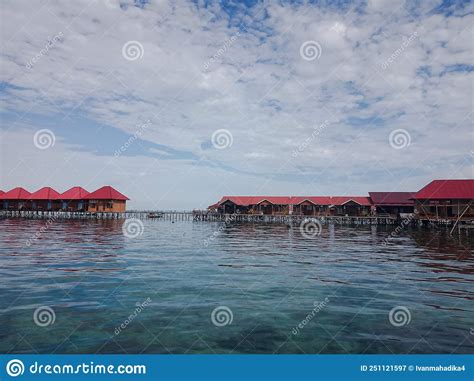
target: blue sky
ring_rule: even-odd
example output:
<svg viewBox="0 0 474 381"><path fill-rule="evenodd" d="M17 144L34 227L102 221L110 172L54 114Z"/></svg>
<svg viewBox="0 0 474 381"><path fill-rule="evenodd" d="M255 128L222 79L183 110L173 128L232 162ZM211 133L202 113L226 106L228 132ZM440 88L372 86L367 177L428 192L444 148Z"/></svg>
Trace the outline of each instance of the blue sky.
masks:
<svg viewBox="0 0 474 381"><path fill-rule="evenodd" d="M368 191L416 190L435 178L473 178L474 137L472 125L473 57L472 44L474 9L471 1L294 1L290 2L230 1L144 1L86 0L67 3L44 0L33 8L28 1L2 1L1 98L1 190L21 185L32 191L48 184L61 191L77 184L91 190L110 183L131 198L131 208L187 209L205 207L224 194L325 195L366 195ZM45 130L55 143L42 148L36 138Z"/></svg>

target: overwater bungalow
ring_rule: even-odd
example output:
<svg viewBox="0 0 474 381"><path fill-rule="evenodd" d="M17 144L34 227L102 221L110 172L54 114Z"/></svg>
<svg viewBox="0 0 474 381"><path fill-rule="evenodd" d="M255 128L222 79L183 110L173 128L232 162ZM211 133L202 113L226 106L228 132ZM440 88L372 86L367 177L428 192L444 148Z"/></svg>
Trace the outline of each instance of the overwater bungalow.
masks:
<svg viewBox="0 0 474 381"><path fill-rule="evenodd" d="M401 217L405 214L412 214L421 219L456 219L461 216L465 219L474 218L474 179L465 179L463 180L434 180L417 192L369 192L369 197L361 196L225 196L219 201L209 207L210 211L225 214L240 213L247 214L296 215L319 216L347 216L362 217L371 216L397 218Z"/></svg>
<svg viewBox="0 0 474 381"><path fill-rule="evenodd" d="M17 187L7 192L0 191L0 209L14 211L56 211L79 212L125 212L126 208L126 201L130 199L109 185L105 186L91 193L79 186L74 186L61 194L51 187L43 187L32 194L23 188Z"/></svg>
<svg viewBox="0 0 474 381"><path fill-rule="evenodd" d="M7 192L2 196L3 200L3 209L8 210L22 210L27 209L30 205L30 201L31 193L21 187L16 187Z"/></svg>
<svg viewBox="0 0 474 381"><path fill-rule="evenodd" d="M329 199L330 204L328 208L329 212L328 214L332 216L369 216L371 213L372 203L370 197L358 196L330 196Z"/></svg>
<svg viewBox="0 0 474 381"><path fill-rule="evenodd" d="M468 218L474 217L474 180L470 179L460 179L458 180L435 180L424 187L414 195L415 207L416 212L420 218L435 219L447 219Z"/></svg>
<svg viewBox="0 0 474 381"><path fill-rule="evenodd" d="M93 192L88 194L85 198L87 201L87 212L125 212L126 208L126 201L130 199L109 185L105 186Z"/></svg>
<svg viewBox="0 0 474 381"><path fill-rule="evenodd" d="M87 210L87 201L86 197L91 193L79 186L75 186L62 193L60 196L61 202L62 202L61 209L65 211L79 211L81 212Z"/></svg>
<svg viewBox="0 0 474 381"><path fill-rule="evenodd" d="M290 207L293 205L291 197L279 196L265 196L254 205L252 205L250 210L252 214L275 215L288 215L290 212Z"/></svg>
<svg viewBox="0 0 474 381"><path fill-rule="evenodd" d="M224 196L219 202L211 206L211 208L221 213L228 214L237 213L248 214L271 215L286 215L291 212L292 202L292 198L284 196Z"/></svg>
<svg viewBox="0 0 474 381"><path fill-rule="evenodd" d="M60 195L57 191L50 187L43 187L30 195L31 204L30 207L32 210L47 211L56 210L56 211L60 209Z"/></svg>
<svg viewBox="0 0 474 381"><path fill-rule="evenodd" d="M331 202L329 197L321 197L309 196L307 197L293 197L292 214L298 215L321 216L328 215Z"/></svg>
<svg viewBox="0 0 474 381"><path fill-rule="evenodd" d="M320 216L368 216L371 212L371 203L370 198L361 196L324 196L320 197L316 196L242 196L224 196L219 202L210 206L209 208L220 213L227 214L239 213L246 214L273 215L297 215Z"/></svg>
<svg viewBox="0 0 474 381"><path fill-rule="evenodd" d="M227 214L241 213L244 214L252 214L256 207L259 202L264 200L264 197L240 196L225 196L213 206L215 210L220 213Z"/></svg>
<svg viewBox="0 0 474 381"><path fill-rule="evenodd" d="M414 213L414 202L413 198L416 192L368 192L371 199L375 212L379 216L385 216L398 217L404 213Z"/></svg>

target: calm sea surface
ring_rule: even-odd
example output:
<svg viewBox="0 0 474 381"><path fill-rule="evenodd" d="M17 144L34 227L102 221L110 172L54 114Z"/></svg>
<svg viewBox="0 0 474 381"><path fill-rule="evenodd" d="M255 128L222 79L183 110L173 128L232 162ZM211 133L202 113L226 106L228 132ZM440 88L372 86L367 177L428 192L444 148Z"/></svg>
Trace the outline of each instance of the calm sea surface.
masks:
<svg viewBox="0 0 474 381"><path fill-rule="evenodd" d="M474 353L474 233L465 233L450 237L445 230L407 230L383 246L384 241L395 227L370 227L324 226L320 237L305 240L297 226L274 224L143 221L144 233L136 238L127 238L122 234L122 221L56 221L46 229L44 220L0 220L0 352L23 353L395 353Z"/></svg>

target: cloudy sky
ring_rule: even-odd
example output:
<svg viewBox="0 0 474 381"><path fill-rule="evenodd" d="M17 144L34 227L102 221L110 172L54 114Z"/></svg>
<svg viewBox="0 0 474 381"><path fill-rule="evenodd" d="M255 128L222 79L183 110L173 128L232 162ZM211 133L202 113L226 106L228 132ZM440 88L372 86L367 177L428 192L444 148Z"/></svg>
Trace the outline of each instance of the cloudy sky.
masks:
<svg viewBox="0 0 474 381"><path fill-rule="evenodd" d="M368 191L417 190L434 178L472 178L474 157L473 102L473 42L474 6L468 1L394 1L390 0L286 2L228 1L138 1L108 0L54 1L8 0L1 3L1 138L0 189L6 190L19 185L33 191L48 184L60 191L79 184L90 191L109 183L131 198L130 208L177 209L203 208L224 195L366 195Z"/></svg>

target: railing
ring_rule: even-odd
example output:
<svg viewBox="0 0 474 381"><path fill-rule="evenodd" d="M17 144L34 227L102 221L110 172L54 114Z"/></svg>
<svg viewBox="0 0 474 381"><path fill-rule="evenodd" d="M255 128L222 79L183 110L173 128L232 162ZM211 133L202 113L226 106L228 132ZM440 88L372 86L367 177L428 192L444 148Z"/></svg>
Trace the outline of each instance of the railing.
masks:
<svg viewBox="0 0 474 381"><path fill-rule="evenodd" d="M241 222L266 222L289 223L300 223L305 220L316 220L322 223L344 224L357 225L390 225L399 224L400 220L392 216L314 216L299 214L275 214L271 215L267 214L225 214L203 210L184 211L170 210L165 211L149 210L130 210L123 212L85 212L51 211L0 210L0 218L50 219L50 220L73 219L87 219L106 220L129 219L133 218L142 219L148 219L168 221L195 221L226 222L230 221ZM416 217L409 221L411 225L420 224L446 225L451 226L455 223L455 220L449 219L443 220L439 219L435 220ZM473 223L471 217L461 222L466 224Z"/></svg>

